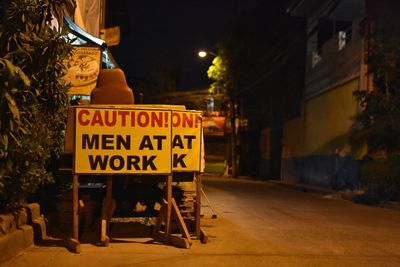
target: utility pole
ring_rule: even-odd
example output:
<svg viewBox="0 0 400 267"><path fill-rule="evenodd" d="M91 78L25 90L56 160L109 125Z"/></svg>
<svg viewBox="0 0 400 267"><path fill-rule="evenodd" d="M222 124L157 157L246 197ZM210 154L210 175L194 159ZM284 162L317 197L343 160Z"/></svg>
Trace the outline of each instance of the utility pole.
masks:
<svg viewBox="0 0 400 267"><path fill-rule="evenodd" d="M234 178L238 176L237 163L236 164L237 158L237 150L236 152L237 147L236 122L236 109L235 100L231 98L230 105L230 111L231 131L230 142L231 154L230 152L231 158L231 176Z"/></svg>

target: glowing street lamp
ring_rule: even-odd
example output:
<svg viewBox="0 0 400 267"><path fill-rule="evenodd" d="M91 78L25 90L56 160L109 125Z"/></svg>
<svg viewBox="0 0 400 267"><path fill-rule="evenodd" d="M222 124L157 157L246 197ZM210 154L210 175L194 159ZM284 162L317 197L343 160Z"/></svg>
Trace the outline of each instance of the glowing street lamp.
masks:
<svg viewBox="0 0 400 267"><path fill-rule="evenodd" d="M198 54L199 57L203 58L207 56L207 53L204 51L199 51Z"/></svg>
<svg viewBox="0 0 400 267"><path fill-rule="evenodd" d="M202 58L205 58L208 54L214 56L212 57L217 57L217 53L216 55L214 52L207 50L201 50L198 52L198 56Z"/></svg>

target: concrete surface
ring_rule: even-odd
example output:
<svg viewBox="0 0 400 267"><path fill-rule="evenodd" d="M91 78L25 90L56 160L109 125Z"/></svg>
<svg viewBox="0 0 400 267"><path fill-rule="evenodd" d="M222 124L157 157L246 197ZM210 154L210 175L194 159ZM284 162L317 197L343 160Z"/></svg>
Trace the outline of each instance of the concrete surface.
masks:
<svg viewBox="0 0 400 267"><path fill-rule="evenodd" d="M260 266L400 266L400 213L392 210L360 205L327 195L303 192L289 188L282 187L270 182L232 179L216 177L204 177L203 181L206 194L219 214L217 219L209 219L211 212L207 207L203 207L203 212L206 216L202 221L202 226L209 236L207 245L195 240L191 249L181 249L153 243L150 238L114 238L109 247L98 247L88 243L82 244L82 254L69 253L57 240L50 240L47 245L35 247L5 263L4 267L35 266L78 266L82 267L97 266Z"/></svg>
<svg viewBox="0 0 400 267"><path fill-rule="evenodd" d="M0 267L2 263L14 257L23 251L28 248L33 247L34 241L34 236L32 227L28 225L23 225L18 229L6 235L0 237Z"/></svg>
<svg viewBox="0 0 400 267"><path fill-rule="evenodd" d="M0 265L4 262L14 257L26 249L33 246L34 242L34 230L32 226L26 224L32 224L29 220L29 218L32 218L32 214L40 213L40 206L37 204L31 204L27 207L21 209L17 216L11 213L7 214L0 214Z"/></svg>

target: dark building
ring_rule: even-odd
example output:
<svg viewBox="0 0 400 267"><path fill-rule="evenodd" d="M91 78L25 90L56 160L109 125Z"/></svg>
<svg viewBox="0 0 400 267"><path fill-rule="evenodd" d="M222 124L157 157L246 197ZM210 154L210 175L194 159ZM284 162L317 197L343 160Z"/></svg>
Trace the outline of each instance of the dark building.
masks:
<svg viewBox="0 0 400 267"><path fill-rule="evenodd" d="M347 187L353 188L358 182L357 159L364 153L351 147L349 139L350 134L355 125L354 118L360 111L360 106L357 99L353 96L353 92L360 90L372 90L372 83L362 56L367 43L360 34L360 22L365 13L365 4L363 0L348 0L330 1L301 0L294 1L287 11L293 16L307 17L307 39L305 89L300 117L288 121L284 124L282 167L282 179L288 181L315 184L339 189Z"/></svg>

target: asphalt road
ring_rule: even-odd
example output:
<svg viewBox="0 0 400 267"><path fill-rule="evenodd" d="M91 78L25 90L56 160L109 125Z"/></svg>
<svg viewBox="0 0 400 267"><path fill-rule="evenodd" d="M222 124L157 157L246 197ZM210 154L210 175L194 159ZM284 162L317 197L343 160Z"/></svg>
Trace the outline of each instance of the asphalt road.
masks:
<svg viewBox="0 0 400 267"><path fill-rule="evenodd" d="M206 193L218 215L217 219L210 219L211 209L203 207L205 217L202 221L202 226L209 236L209 242L205 245L196 240L190 249L180 249L151 242L151 238L117 238L106 248L89 244L82 244L82 253L78 255L68 252L64 247L56 245L36 246L4 264L11 267L28 266L78 266L82 267L91 266L261 266L400 266L400 212L382 208L370 207L316 193L307 193L279 186L270 182L223 178L219 177L204 177L203 182Z"/></svg>

